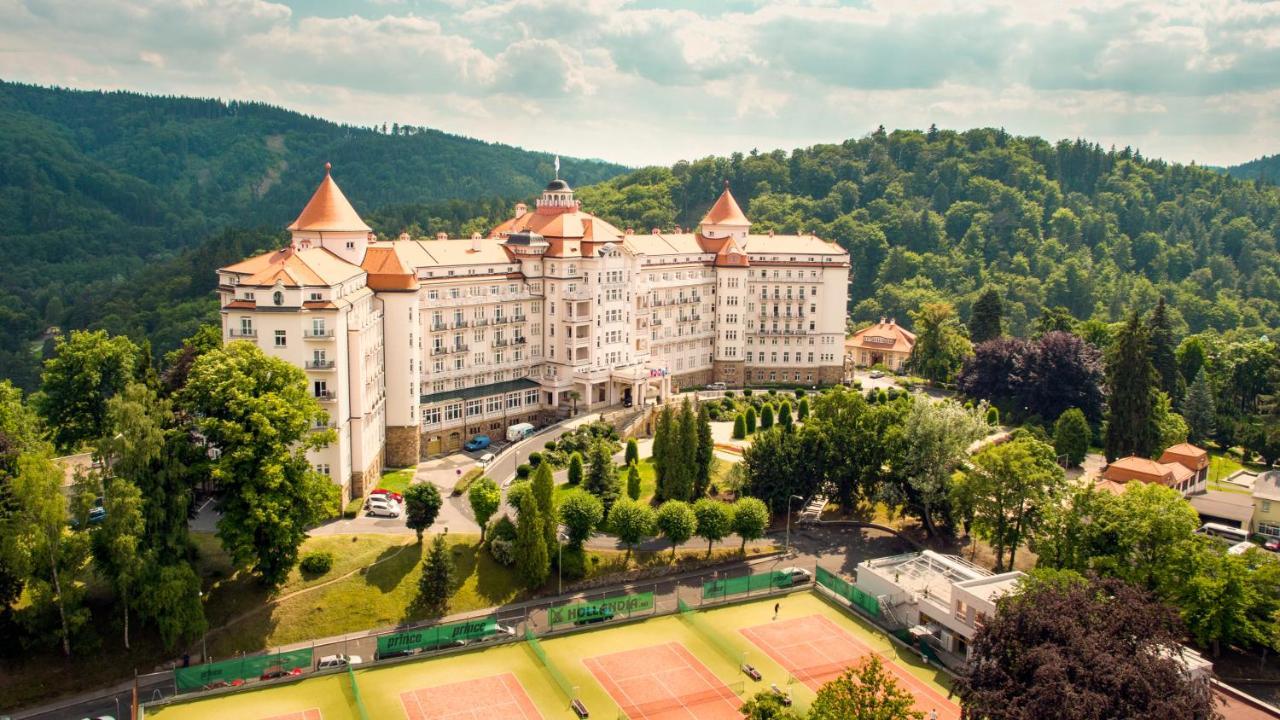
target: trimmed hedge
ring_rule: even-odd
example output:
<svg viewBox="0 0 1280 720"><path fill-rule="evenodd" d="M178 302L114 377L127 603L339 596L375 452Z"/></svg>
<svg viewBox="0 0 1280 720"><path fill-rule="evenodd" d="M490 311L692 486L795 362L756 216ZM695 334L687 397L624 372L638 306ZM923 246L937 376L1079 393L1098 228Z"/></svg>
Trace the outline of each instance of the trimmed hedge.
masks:
<svg viewBox="0 0 1280 720"><path fill-rule="evenodd" d="M466 492L472 483L482 476L484 472L483 468L473 468L461 476L455 485L452 491L452 496L459 496Z"/></svg>

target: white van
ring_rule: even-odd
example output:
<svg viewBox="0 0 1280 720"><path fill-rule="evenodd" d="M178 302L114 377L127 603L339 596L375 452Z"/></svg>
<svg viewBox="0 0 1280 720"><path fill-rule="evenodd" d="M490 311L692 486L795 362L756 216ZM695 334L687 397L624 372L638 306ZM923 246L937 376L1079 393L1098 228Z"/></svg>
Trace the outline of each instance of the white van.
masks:
<svg viewBox="0 0 1280 720"><path fill-rule="evenodd" d="M523 439L533 434L535 429L531 423L518 423L508 427L506 437L509 442L515 442Z"/></svg>

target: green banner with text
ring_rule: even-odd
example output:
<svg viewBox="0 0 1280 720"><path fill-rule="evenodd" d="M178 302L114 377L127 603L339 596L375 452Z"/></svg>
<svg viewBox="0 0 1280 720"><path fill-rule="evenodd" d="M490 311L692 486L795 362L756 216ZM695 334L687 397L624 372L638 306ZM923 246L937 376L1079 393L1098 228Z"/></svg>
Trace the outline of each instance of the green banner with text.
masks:
<svg viewBox="0 0 1280 720"><path fill-rule="evenodd" d="M585 624L610 620L616 617L629 617L637 613L654 610L654 594L649 592L612 597L594 601L552 607L548 611L548 623L552 627L562 623Z"/></svg>
<svg viewBox="0 0 1280 720"><path fill-rule="evenodd" d="M174 672L176 688L181 693L213 686L229 685L238 681L255 680L265 676L277 676L299 668L310 670L313 656L310 648L268 655L251 656L183 668L176 668Z"/></svg>
<svg viewBox="0 0 1280 720"><path fill-rule="evenodd" d="M379 636L377 640L377 653L380 658L400 653L434 649L463 643L467 641L486 638L497 633L498 629L496 618L488 617L469 621L429 627L408 631Z"/></svg>

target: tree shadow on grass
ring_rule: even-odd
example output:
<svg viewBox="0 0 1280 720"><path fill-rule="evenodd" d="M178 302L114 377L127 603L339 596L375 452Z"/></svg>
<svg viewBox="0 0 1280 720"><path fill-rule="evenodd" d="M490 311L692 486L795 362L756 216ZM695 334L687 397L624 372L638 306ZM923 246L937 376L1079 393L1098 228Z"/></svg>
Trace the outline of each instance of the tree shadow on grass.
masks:
<svg viewBox="0 0 1280 720"><path fill-rule="evenodd" d="M387 548L364 573L366 583L385 593L393 592L400 586L404 579L422 560L425 542Z"/></svg>

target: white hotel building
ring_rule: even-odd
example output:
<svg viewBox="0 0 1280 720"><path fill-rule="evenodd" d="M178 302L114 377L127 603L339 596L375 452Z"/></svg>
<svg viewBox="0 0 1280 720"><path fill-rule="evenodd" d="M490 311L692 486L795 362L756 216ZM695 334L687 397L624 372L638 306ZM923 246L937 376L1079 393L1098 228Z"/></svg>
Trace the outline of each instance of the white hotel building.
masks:
<svg viewBox="0 0 1280 720"><path fill-rule="evenodd" d="M488 237L379 240L363 222L328 173L294 224L289 246L218 270L223 339L249 341L305 370L313 393L327 409L339 441L313 454L312 463L344 487L346 497L360 497L385 466L406 466L428 456L456 450L474 433L502 437L507 426L522 422L542 423L571 409L587 410L666 397L675 385L800 383L828 384L841 381L849 257L841 247L810 235L749 234L750 226L727 186L695 232L625 232L581 210L569 185L558 179L549 184L532 210L517 203L514 217L493 229Z"/></svg>

